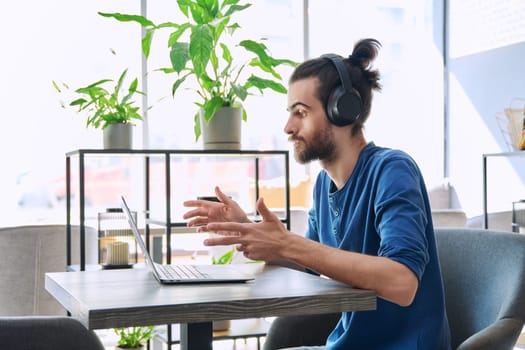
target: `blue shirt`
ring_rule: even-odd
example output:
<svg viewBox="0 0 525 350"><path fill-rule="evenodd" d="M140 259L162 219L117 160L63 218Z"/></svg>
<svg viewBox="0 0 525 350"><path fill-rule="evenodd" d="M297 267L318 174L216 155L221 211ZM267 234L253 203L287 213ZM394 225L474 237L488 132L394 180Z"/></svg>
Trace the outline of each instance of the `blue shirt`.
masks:
<svg viewBox="0 0 525 350"><path fill-rule="evenodd" d="M342 189L337 190L326 172L322 170L315 183L313 206L309 213L309 229L307 237L318 242L341 249L376 256L383 256L405 265L417 276L420 283L413 302L408 308L378 298L376 311L344 312L339 322L327 340L326 349L362 350L383 349L407 350L412 349L450 349L450 333L445 309L444 294L427 191L420 170L414 161L405 152L379 147L370 142L362 151L352 174Z"/></svg>

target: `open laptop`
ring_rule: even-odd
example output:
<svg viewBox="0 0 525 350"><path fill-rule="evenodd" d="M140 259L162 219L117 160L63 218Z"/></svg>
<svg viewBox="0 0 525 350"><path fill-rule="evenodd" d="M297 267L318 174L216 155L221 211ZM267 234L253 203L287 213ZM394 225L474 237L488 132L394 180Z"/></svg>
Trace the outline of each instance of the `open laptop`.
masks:
<svg viewBox="0 0 525 350"><path fill-rule="evenodd" d="M129 224L137 242L146 260L146 264L150 267L154 275L159 282L165 284L196 283L238 282L246 282L254 279L254 277L241 272L232 265L174 265L161 264L154 262L146 247L145 243L140 233L136 222L123 196L121 196L122 204L122 208L127 217Z"/></svg>

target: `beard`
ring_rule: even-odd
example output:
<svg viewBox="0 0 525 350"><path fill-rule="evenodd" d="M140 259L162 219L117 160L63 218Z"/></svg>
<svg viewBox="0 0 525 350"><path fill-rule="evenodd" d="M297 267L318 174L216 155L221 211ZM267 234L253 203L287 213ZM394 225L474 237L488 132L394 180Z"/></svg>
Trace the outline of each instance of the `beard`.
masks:
<svg viewBox="0 0 525 350"><path fill-rule="evenodd" d="M329 126L323 128L316 131L309 140L301 137L290 136L289 141L299 141L294 148L294 159L301 164L305 164L317 160L328 162L330 162L334 155L335 146L333 133Z"/></svg>

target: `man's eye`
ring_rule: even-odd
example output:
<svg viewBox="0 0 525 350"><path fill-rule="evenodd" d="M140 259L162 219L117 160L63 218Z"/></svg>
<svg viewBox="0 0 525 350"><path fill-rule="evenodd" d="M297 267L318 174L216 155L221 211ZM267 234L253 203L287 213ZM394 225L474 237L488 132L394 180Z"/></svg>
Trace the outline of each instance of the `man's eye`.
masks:
<svg viewBox="0 0 525 350"><path fill-rule="evenodd" d="M307 112L304 110L299 110L298 109L297 114L302 117L306 117L307 116Z"/></svg>

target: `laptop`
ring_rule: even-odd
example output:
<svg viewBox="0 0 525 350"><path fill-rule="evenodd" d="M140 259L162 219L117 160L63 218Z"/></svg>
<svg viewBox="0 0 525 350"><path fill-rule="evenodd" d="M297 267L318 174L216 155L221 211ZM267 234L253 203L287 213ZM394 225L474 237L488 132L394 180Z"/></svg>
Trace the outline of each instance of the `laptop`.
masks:
<svg viewBox="0 0 525 350"><path fill-rule="evenodd" d="M233 265L178 265L161 264L154 262L146 247L145 243L140 233L136 222L123 196L121 196L122 204L122 208L127 217L129 224L137 242L146 260L146 264L152 271L155 277L160 283L165 284L198 283L238 282L246 282L254 279L254 277L236 269Z"/></svg>

